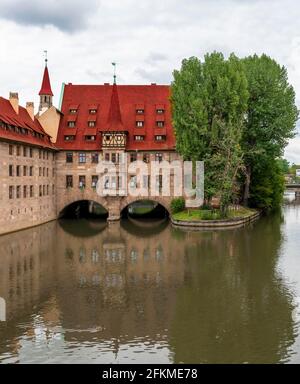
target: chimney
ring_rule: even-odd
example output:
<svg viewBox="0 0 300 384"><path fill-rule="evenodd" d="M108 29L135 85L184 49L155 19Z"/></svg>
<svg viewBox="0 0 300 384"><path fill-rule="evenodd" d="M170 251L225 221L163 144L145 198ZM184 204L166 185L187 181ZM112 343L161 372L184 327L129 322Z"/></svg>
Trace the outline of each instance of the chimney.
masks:
<svg viewBox="0 0 300 384"><path fill-rule="evenodd" d="M10 92L9 96L9 100L13 108L18 115L19 112L19 102L18 93L14 92Z"/></svg>
<svg viewBox="0 0 300 384"><path fill-rule="evenodd" d="M27 112L33 121L34 121L34 103L32 102L27 102L26 104L26 108Z"/></svg>

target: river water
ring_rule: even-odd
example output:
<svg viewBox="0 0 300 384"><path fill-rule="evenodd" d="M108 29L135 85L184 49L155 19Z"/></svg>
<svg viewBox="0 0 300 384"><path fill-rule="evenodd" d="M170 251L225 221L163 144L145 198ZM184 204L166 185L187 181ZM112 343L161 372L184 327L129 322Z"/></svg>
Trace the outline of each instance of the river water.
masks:
<svg viewBox="0 0 300 384"><path fill-rule="evenodd" d="M51 222L37 227L0 237L0 316L4 321L0 321L0 363L9 363L229 363L300 363L300 205L291 200L280 212L261 219L250 226L234 230L184 231L172 228L168 221L158 220L146 222L126 220L111 224L87 220Z"/></svg>

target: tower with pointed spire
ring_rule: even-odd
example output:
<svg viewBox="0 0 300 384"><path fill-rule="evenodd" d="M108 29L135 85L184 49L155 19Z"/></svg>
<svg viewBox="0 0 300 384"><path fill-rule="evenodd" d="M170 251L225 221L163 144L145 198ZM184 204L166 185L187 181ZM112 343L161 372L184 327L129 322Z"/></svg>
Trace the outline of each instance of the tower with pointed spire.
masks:
<svg viewBox="0 0 300 384"><path fill-rule="evenodd" d="M41 114L52 106L52 102L53 94L51 87L50 80L47 63L48 62L47 55L47 51L45 51L45 65L43 77L42 84L39 94L40 97L39 112Z"/></svg>

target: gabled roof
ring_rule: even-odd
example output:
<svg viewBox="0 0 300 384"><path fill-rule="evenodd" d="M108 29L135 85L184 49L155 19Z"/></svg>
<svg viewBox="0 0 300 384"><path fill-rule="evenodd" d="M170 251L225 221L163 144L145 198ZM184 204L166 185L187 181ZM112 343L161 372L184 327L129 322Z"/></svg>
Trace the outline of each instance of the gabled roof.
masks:
<svg viewBox="0 0 300 384"><path fill-rule="evenodd" d="M37 119L32 120L25 107L19 106L19 113L17 114L10 102L10 101L0 96L0 122L14 126L20 128L24 128L28 130L28 135L27 135L9 130L4 127L0 127L0 139L10 140L44 147L48 147L54 149L54 147L50 140L50 136L44 131L41 125ZM37 135L32 135L35 134L40 134L44 136L40 137Z"/></svg>
<svg viewBox="0 0 300 384"><path fill-rule="evenodd" d="M127 141L126 150L175 150L175 139L172 124L170 99L170 87L166 85L81 85L65 84L61 108L63 115L60 122L56 146L62 149L73 150L101 150L101 133L110 131L127 131ZM95 141L91 142L84 140L91 115L96 124L97 137ZM75 115L70 113L71 106L78 106L75 127L70 129L67 124L69 117ZM166 136L166 140L161 142L155 142L155 133L160 129L157 125L156 121L164 121L164 126L161 130L162 134ZM64 138L73 129L76 138L72 141L65 141ZM134 141L134 135L145 135L144 141ZM157 106L164 106L164 110L163 115L156 113ZM90 114L91 105L97 105L97 113ZM144 114L137 114L137 106L143 106ZM144 120L144 127L137 127L136 122L140 120Z"/></svg>
<svg viewBox="0 0 300 384"><path fill-rule="evenodd" d="M42 83L41 89L39 93L39 95L48 95L53 96L53 95L50 82L49 74L47 65L46 64L44 71Z"/></svg>

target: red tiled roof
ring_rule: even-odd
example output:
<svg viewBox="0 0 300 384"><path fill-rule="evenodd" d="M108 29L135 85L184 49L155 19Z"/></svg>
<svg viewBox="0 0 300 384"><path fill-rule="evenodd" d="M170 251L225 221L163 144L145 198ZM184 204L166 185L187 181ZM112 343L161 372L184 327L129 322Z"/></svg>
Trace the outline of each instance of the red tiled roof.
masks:
<svg viewBox="0 0 300 384"><path fill-rule="evenodd" d="M17 114L13 108L9 100L8 100L0 96L0 121L13 126L20 128L24 128L28 130L28 135L24 134L5 129L5 127L0 127L0 139L3 139L15 141L44 147L48 147L54 149L54 145L50 142L50 136L45 132L37 119L32 120L26 109L26 108L19 106L19 113ZM44 135L42 138L32 135L33 132Z"/></svg>
<svg viewBox="0 0 300 384"><path fill-rule="evenodd" d="M171 108L169 100L170 94L170 87L165 85L81 85L65 84L61 110L65 116L61 118L56 145L58 148L70 150L101 150L101 132L114 131L123 131L127 132L127 150L171 150L175 149L175 139L171 119ZM74 141L65 141L64 136L66 135L69 110L69 105L78 105L76 125L76 136ZM95 141L91 142L87 142L85 138L88 122L91 116L89 112L91 105L98 105L97 112L94 116L97 120L97 137ZM166 140L161 142L155 142L155 135L157 130L156 121L164 121L164 128L160 128L166 135ZM145 141L134 141L134 135L145 134ZM144 127L136 127L136 122L144 118ZM157 115L156 110L158 106L165 110L163 114ZM144 109L144 115L136 114L136 109Z"/></svg>
<svg viewBox="0 0 300 384"><path fill-rule="evenodd" d="M48 95L53 96L53 93L52 93L50 81L49 74L47 66L45 66L44 72L41 89L39 93L39 95Z"/></svg>

